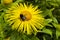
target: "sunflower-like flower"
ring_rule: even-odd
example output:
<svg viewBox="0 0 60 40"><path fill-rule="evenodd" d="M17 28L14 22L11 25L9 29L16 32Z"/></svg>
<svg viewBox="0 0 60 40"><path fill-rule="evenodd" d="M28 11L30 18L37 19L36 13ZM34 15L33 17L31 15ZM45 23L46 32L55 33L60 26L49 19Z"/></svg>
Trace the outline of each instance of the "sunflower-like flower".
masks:
<svg viewBox="0 0 60 40"><path fill-rule="evenodd" d="M40 16L40 13L43 12L38 9L38 6L33 6L32 4L28 5L27 3L27 6L24 2L24 4L20 3L19 5L13 6L10 7L8 11L7 9L4 19L8 22L9 22L9 25L11 25L13 30L18 30L18 32L27 33L28 34L32 34L33 32L33 34L38 32L44 27L43 22L44 24L44 19L41 14Z"/></svg>

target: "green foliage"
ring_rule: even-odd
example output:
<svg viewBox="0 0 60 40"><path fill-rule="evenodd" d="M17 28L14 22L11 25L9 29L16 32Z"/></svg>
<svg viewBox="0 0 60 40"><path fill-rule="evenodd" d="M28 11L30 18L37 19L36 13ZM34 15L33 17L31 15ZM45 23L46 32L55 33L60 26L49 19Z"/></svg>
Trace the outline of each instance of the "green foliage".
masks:
<svg viewBox="0 0 60 40"><path fill-rule="evenodd" d="M35 36L29 35L21 34L15 31L11 33L10 39L13 40L40 40ZM31 38L31 36L32 36L32 37Z"/></svg>
<svg viewBox="0 0 60 40"><path fill-rule="evenodd" d="M14 0L14 2L12 4L8 5L2 5L1 1L3 0L0 0L0 40L4 40L8 38L9 36L10 38L10 40L60 40L59 37L60 39L60 0ZM42 32L40 32L35 35L28 35L21 33L17 32L16 30L12 30L11 27L12 26L10 26L5 22L4 17L6 9L10 7L12 5L16 5L18 3L20 2L23 3L23 2L26 3L27 2L28 3L32 3L34 5L38 5L39 7L43 12L41 13L45 19L45 24L44 22L45 26L42 30Z"/></svg>

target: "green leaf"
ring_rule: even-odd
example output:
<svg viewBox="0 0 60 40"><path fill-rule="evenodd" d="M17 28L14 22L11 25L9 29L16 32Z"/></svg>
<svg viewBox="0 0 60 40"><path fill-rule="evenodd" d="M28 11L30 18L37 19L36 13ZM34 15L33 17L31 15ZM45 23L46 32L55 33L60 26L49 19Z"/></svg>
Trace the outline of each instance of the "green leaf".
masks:
<svg viewBox="0 0 60 40"><path fill-rule="evenodd" d="M56 18L54 17L52 17L53 22L57 24L58 24L58 22Z"/></svg>
<svg viewBox="0 0 60 40"><path fill-rule="evenodd" d="M53 27L51 26L53 25L48 24L52 22L52 19L45 19L44 25L45 24L47 26Z"/></svg>
<svg viewBox="0 0 60 40"><path fill-rule="evenodd" d="M54 9L53 7L52 9L50 9L48 14L52 19L53 15L52 12Z"/></svg>
<svg viewBox="0 0 60 40"><path fill-rule="evenodd" d="M49 10L48 16L50 16L50 18L51 18L53 22L58 24L58 23L57 19L53 16L52 11L55 9L53 8Z"/></svg>
<svg viewBox="0 0 60 40"><path fill-rule="evenodd" d="M52 22L52 19L47 19L46 18L45 23L49 24L48 23Z"/></svg>
<svg viewBox="0 0 60 40"><path fill-rule="evenodd" d="M55 7L59 7L59 3L60 1L58 0L46 0L46 2L50 5ZM58 3L58 1L59 1L59 2Z"/></svg>
<svg viewBox="0 0 60 40"><path fill-rule="evenodd" d="M54 8L50 9L46 9L43 13L43 15L45 18L48 14L49 17L53 17L52 10L53 12Z"/></svg>
<svg viewBox="0 0 60 40"><path fill-rule="evenodd" d="M56 29L60 31L60 24L52 23Z"/></svg>
<svg viewBox="0 0 60 40"><path fill-rule="evenodd" d="M44 28L43 28L42 32L43 30L43 32L51 35L52 37L52 30Z"/></svg>
<svg viewBox="0 0 60 40"><path fill-rule="evenodd" d="M60 36L60 31L56 30L56 34L57 38Z"/></svg>
<svg viewBox="0 0 60 40"><path fill-rule="evenodd" d="M35 36L33 36L31 40L40 40Z"/></svg>
<svg viewBox="0 0 60 40"><path fill-rule="evenodd" d="M16 32L18 31L14 31L11 33L10 40L39 40L35 35L31 36L33 35L27 35L22 33Z"/></svg>
<svg viewBox="0 0 60 40"><path fill-rule="evenodd" d="M48 2L55 7L56 7L60 6L58 4L53 2Z"/></svg>
<svg viewBox="0 0 60 40"><path fill-rule="evenodd" d="M3 28L1 24L0 25L0 40L3 40L4 38Z"/></svg>
<svg viewBox="0 0 60 40"><path fill-rule="evenodd" d="M59 5L60 5L60 0L56 0Z"/></svg>
<svg viewBox="0 0 60 40"><path fill-rule="evenodd" d="M45 36L44 38L43 36L43 40L46 40Z"/></svg>

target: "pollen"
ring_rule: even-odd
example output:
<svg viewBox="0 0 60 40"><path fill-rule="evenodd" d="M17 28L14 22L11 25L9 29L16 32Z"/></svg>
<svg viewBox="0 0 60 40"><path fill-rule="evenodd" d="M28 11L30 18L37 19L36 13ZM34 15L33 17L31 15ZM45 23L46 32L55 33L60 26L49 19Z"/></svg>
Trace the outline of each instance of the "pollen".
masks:
<svg viewBox="0 0 60 40"><path fill-rule="evenodd" d="M24 11L20 14L20 18L24 21L24 20L27 21L31 19L32 17L31 13L28 11Z"/></svg>

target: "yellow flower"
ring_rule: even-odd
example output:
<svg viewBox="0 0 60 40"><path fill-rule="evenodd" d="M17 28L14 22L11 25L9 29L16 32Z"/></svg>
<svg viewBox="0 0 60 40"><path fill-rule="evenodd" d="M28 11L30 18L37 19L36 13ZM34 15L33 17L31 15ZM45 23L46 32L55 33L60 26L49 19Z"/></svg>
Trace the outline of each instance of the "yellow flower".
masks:
<svg viewBox="0 0 60 40"><path fill-rule="evenodd" d="M3 0L4 5L5 4L9 4L13 2L13 0Z"/></svg>
<svg viewBox="0 0 60 40"><path fill-rule="evenodd" d="M38 32L41 31L41 30L44 26L43 27L44 19L41 14L40 16L40 13L43 12L38 9L38 6L33 6L32 4L28 5L27 3L27 6L24 2L24 4L20 3L20 4L15 6L11 6L11 8L8 8L10 9L6 11L5 19L8 23L9 21L9 25L13 25L12 26L13 31L14 29L19 31L17 32L27 33L28 34L32 34L33 32L33 34Z"/></svg>

